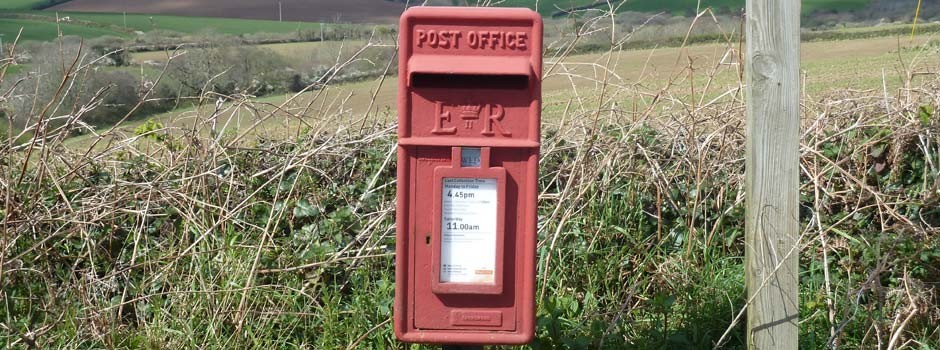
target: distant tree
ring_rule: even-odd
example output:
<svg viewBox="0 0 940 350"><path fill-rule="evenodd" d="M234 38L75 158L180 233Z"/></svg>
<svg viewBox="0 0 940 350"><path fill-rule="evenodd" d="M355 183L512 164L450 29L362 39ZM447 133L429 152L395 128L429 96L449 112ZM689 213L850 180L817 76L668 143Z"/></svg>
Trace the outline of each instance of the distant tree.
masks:
<svg viewBox="0 0 940 350"><path fill-rule="evenodd" d="M40 10L42 10L56 5L70 1L71 0L45 0L40 2L33 6L33 9Z"/></svg>
<svg viewBox="0 0 940 350"><path fill-rule="evenodd" d="M259 95L285 90L289 76L284 59L271 50L249 46L223 46L210 48L190 49L185 55L173 61L168 70L168 75L184 87L183 95L196 96L210 91L225 94L241 93Z"/></svg>
<svg viewBox="0 0 940 350"><path fill-rule="evenodd" d="M115 66L124 66L130 64L130 56L126 50L127 45L125 39L113 36L104 36L92 40L89 44L91 50L98 56L106 56Z"/></svg>
<svg viewBox="0 0 940 350"><path fill-rule="evenodd" d="M299 74L295 74L291 76L289 88L291 92L298 92L303 91L306 87L307 84L304 84L302 76Z"/></svg>

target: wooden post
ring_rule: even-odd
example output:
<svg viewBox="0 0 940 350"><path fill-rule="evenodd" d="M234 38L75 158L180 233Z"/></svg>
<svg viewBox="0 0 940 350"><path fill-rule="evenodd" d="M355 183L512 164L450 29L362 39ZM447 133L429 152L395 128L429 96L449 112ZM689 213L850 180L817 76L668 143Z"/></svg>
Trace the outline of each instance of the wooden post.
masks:
<svg viewBox="0 0 940 350"><path fill-rule="evenodd" d="M747 335L748 349L797 350L798 344L799 291L798 287L799 229L799 147L800 101L799 67L800 57L800 0L746 0L746 118L747 130L746 153L746 281L748 298L751 302L747 310Z"/></svg>

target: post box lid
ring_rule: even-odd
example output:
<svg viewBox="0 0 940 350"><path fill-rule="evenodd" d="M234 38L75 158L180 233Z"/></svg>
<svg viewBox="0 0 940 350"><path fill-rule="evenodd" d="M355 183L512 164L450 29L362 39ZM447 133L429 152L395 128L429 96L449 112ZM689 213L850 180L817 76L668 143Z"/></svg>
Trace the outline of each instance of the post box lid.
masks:
<svg viewBox="0 0 940 350"><path fill-rule="evenodd" d="M525 56L508 57L504 56L453 56L431 55L417 55L410 58L408 62L408 85L412 84L412 77L415 73L455 75L459 74L474 75L517 75L531 77L534 72L529 57Z"/></svg>

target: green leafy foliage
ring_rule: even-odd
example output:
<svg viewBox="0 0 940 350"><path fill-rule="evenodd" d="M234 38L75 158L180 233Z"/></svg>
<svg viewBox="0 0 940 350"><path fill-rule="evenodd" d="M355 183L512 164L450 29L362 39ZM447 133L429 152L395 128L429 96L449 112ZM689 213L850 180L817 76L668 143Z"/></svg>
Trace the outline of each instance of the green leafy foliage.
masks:
<svg viewBox="0 0 940 350"><path fill-rule="evenodd" d="M918 117L921 122L924 126L929 126L935 117L935 113L933 107L929 105L924 105L919 107L918 113Z"/></svg>

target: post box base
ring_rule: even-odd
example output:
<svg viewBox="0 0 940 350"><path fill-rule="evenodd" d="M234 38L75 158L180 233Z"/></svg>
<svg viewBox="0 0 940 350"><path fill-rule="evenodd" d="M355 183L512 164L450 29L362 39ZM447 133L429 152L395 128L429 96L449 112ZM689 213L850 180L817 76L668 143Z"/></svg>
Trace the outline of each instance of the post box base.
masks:
<svg viewBox="0 0 940 350"><path fill-rule="evenodd" d="M400 341L411 343L436 344L457 345L523 345L531 343L534 337L530 334L508 333L480 332L465 332L422 331L419 333L412 333L396 334Z"/></svg>

